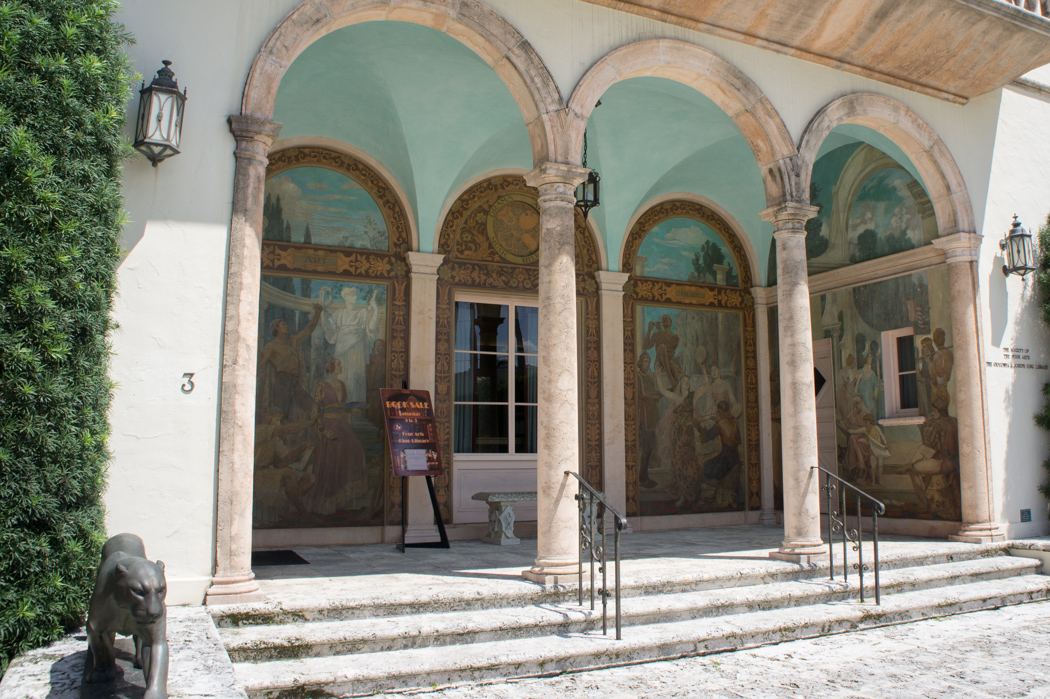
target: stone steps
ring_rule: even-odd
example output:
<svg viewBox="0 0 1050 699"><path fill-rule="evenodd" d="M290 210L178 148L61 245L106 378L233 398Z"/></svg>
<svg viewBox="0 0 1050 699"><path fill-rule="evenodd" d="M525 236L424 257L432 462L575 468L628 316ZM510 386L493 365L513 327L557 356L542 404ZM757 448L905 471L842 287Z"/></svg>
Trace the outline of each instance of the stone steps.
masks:
<svg viewBox="0 0 1050 699"><path fill-rule="evenodd" d="M1034 573L1006 578L886 594L881 606L853 601L830 602L626 627L623 640L594 633L545 636L541 643L532 637L376 652L235 664L235 671L250 697L355 696L378 691L549 674L620 664L718 652L959 613L1050 599L1050 577Z"/></svg>
<svg viewBox="0 0 1050 699"><path fill-rule="evenodd" d="M547 590L517 579L496 590L489 589L483 593L469 586L458 589L358 590L343 598L336 589L301 601L275 603L267 602L217 607L212 611L215 624L220 628L358 619L390 618L394 616L517 607L530 605L568 603L576 599L576 590ZM644 571L627 571L630 560L625 562L621 596L626 599L651 595L737 587L746 587L801 580L827 578L830 571L826 563L806 567L784 562L763 560L752 567L738 568L731 577L717 571L650 574ZM1003 544L963 545L949 553L930 554L910 553L881 557L882 572L1003 556L1008 552ZM841 572L841 547L836 552L836 570ZM871 566L870 542L865 545L865 560ZM850 562L856 561L855 553L851 553Z"/></svg>
<svg viewBox="0 0 1050 699"><path fill-rule="evenodd" d="M545 604L488 609L426 613L379 618L249 626L223 629L223 640L233 662L256 662L281 659L375 652L593 631L601 629L601 602L595 611L572 604ZM621 603L624 627L847 600L858 596L859 581L854 574L849 584L825 578L631 597ZM1033 559L1002 556L882 572L882 594L969 583L1037 573L1040 563ZM868 595L873 595L873 577L868 574L865 587ZM613 609L610 601L610 626Z"/></svg>
<svg viewBox="0 0 1050 699"><path fill-rule="evenodd" d="M397 614L352 617L364 609L335 605L338 614L351 616L293 623L258 623L264 615L245 616L228 608L216 614L227 622L219 630L240 679L251 697L351 696L387 690L511 678L722 651L1050 598L1050 577L1039 574L1040 560L1008 556L1004 548L974 547L957 555L898 557L882 569L882 606L857 601L859 581L854 573L848 583L827 580L827 568L791 566L774 574L714 576L710 579L666 580L666 590L654 581L636 582L623 601L623 641L614 640L610 603L610 635L602 637L600 610L552 601L551 595L537 587L532 595L508 594L496 600L445 599L436 604L417 591L415 612L396 604ZM873 576L865 575L866 594L872 594ZM698 589L674 589L687 583Z"/></svg>

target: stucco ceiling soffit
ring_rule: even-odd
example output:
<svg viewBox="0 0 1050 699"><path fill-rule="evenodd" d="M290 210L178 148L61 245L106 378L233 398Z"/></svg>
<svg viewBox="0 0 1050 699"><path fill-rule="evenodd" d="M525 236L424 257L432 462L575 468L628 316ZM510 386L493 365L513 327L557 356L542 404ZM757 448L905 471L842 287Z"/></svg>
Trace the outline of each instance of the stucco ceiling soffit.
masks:
<svg viewBox="0 0 1050 699"><path fill-rule="evenodd" d="M960 104L1007 84L1035 68L1050 62L1050 20L1000 0L770 0L704 0L583 0L587 2L753 45Z"/></svg>

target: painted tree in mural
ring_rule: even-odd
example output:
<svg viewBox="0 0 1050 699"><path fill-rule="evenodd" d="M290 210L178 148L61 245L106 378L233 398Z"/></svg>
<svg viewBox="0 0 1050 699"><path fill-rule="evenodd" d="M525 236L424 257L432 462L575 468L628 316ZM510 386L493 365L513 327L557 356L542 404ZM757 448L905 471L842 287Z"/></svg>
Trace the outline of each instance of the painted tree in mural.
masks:
<svg viewBox="0 0 1050 699"><path fill-rule="evenodd" d="M101 494L104 486L111 384L107 376L110 316L123 215L120 188L120 160L131 151L122 136L130 77L123 46L131 39L112 19L118 4L113 0L8 0L0 4L0 674L14 655L51 640L82 621L105 534Z"/></svg>
<svg viewBox="0 0 1050 699"><path fill-rule="evenodd" d="M1038 232L1039 258L1036 280L1044 322L1050 327L1050 214L1048 214L1047 220ZM1043 410L1035 415L1035 423L1045 430L1050 431L1050 383L1046 383L1042 389L1046 400ZM1050 483L1040 486L1041 493L1050 500ZM1043 463L1044 468L1050 475L1050 456Z"/></svg>
<svg viewBox="0 0 1050 699"><path fill-rule="evenodd" d="M830 241L822 232L824 221L821 217L824 207L819 201L821 187L815 183L810 184L810 203L818 207L817 214L805 222L807 259L814 259L824 254L829 247Z"/></svg>

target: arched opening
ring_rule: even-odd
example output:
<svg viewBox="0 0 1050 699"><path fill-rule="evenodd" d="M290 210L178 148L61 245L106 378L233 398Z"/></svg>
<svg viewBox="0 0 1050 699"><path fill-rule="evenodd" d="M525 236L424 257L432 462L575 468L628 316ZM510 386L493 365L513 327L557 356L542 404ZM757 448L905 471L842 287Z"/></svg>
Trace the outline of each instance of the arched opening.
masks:
<svg viewBox="0 0 1050 699"><path fill-rule="evenodd" d="M488 178L466 189L449 209L441 229L439 252L446 255L437 280L435 410L442 452L451 456L452 469L436 479L438 499L446 515L457 523L487 522L487 506L470 498L480 491L536 490L536 335L543 330L535 326L538 282L539 210L536 190L528 187L520 176L507 175ZM581 215L577 211L575 228L578 325L580 418L581 472L590 483L602 484L602 402L599 359L601 338L595 272L601 267L596 244ZM535 519L535 507L523 502L516 509L519 520Z"/></svg>
<svg viewBox="0 0 1050 699"><path fill-rule="evenodd" d="M627 507L629 516L653 517L738 512L760 508L758 409L754 305L751 297L752 271L738 235L724 219L708 207L690 201L667 201L650 208L635 223L624 246L623 265L631 273L624 304L625 438L626 444ZM680 519L682 526L702 524L703 518Z"/></svg>
<svg viewBox="0 0 1050 699"><path fill-rule="evenodd" d="M347 155L323 148L301 147L279 151L270 155L265 189L257 373L253 522L257 546L276 540L308 543L317 528L376 527L400 517L400 494L387 463L379 388L399 384L406 374L405 349L407 342L405 253L409 247L409 221L389 185L370 167ZM378 528L370 538L379 541Z"/></svg>
<svg viewBox="0 0 1050 699"><path fill-rule="evenodd" d="M943 229L939 215L956 218L961 214L945 202L937 211L928 184L946 182L939 172L911 160L901 144L859 123L841 123L826 134L805 177L816 215L806 222L806 249L811 288L816 291L811 300L815 354L825 358L815 370L834 390L818 394L818 448L821 464L886 503L886 517L946 523L942 525L914 525L908 533L929 534L950 532L961 519L960 470L951 292L948 271L932 243ZM782 466L778 449L774 449L774 484L779 505ZM771 355L775 364L778 353L775 310L771 315ZM775 255L770 257L770 279L775 283ZM779 418L774 412L773 433L778 434Z"/></svg>

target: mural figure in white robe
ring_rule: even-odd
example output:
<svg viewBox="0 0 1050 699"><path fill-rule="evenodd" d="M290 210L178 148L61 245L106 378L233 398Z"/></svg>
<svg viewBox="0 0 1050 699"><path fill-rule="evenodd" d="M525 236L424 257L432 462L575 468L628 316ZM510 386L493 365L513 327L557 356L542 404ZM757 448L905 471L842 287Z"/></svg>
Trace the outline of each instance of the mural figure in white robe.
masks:
<svg viewBox="0 0 1050 699"><path fill-rule="evenodd" d="M364 403L366 399L366 369L368 353L377 337L379 315L375 292L371 296L367 306L360 306L357 301L357 289L345 286L341 293L343 303L340 308L331 303L331 288L325 287L320 290L320 297L325 309L322 325L326 340L334 346L333 356L342 362L342 379L346 387L348 403Z"/></svg>

